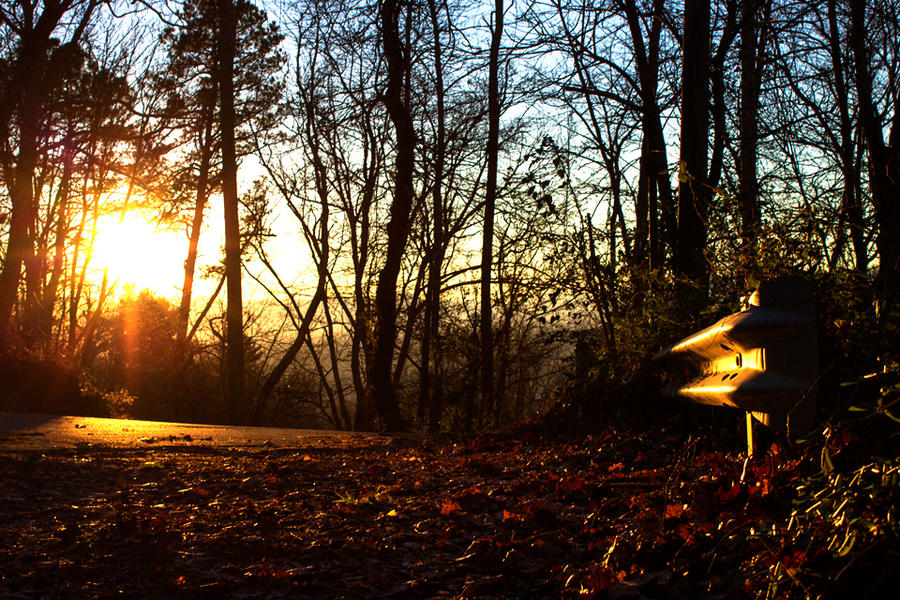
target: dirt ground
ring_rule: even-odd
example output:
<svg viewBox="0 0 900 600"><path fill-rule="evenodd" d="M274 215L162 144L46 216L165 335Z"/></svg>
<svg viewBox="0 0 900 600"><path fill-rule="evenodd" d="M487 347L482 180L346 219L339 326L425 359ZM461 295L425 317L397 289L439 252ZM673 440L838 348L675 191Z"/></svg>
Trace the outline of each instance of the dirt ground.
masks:
<svg viewBox="0 0 900 600"><path fill-rule="evenodd" d="M717 451L699 436L661 430L647 435L609 428L594 435L544 438L529 431L463 439L368 436L321 437L296 445L216 446L197 439L154 439L130 446L87 444L45 450L8 444L0 449L0 598L433 598L625 598L752 597L765 594L774 569L789 565L797 549L773 545L759 532L786 524L799 463L777 454L746 464L738 451ZM808 568L816 558L803 556L795 560Z"/></svg>

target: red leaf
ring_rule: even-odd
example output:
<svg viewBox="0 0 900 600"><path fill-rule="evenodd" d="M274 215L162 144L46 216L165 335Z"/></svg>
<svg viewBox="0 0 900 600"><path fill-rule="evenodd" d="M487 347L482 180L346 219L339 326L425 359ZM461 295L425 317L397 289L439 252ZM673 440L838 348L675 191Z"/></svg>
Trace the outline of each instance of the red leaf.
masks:
<svg viewBox="0 0 900 600"><path fill-rule="evenodd" d="M276 579L281 579L292 576L290 572L276 568L272 568L267 564L267 560L264 558L257 570L257 577L264 577Z"/></svg>
<svg viewBox="0 0 900 600"><path fill-rule="evenodd" d="M730 488L726 489L724 487L719 489L717 492L718 499L722 502L729 502L734 500L740 495L741 491L741 487L737 484L733 484Z"/></svg>
<svg viewBox="0 0 900 600"><path fill-rule="evenodd" d="M567 492L577 492L575 491L585 492L585 486L586 482L583 478L575 476L571 476L559 480L557 488Z"/></svg>
<svg viewBox="0 0 900 600"><path fill-rule="evenodd" d="M555 522L556 518L556 513L549 504L542 500L535 500L524 507L525 516L529 519L548 524Z"/></svg>
<svg viewBox="0 0 900 600"><path fill-rule="evenodd" d="M789 552L782 557L782 563L785 569L794 569L803 565L807 560L807 554L802 550L797 549Z"/></svg>
<svg viewBox="0 0 900 600"><path fill-rule="evenodd" d="M673 503L666 506L665 514L665 518L670 519L676 519L682 516L685 511L685 506L681 504Z"/></svg>
<svg viewBox="0 0 900 600"><path fill-rule="evenodd" d="M470 487L465 489L453 498L453 501L466 510L472 510L478 507L486 498L486 494L479 488L475 486Z"/></svg>
<svg viewBox="0 0 900 600"><path fill-rule="evenodd" d="M694 539L693 531L691 529L687 524L681 523L677 528L676 532L679 537L684 541L689 544L693 543Z"/></svg>
<svg viewBox="0 0 900 600"><path fill-rule="evenodd" d="M445 515L449 515L457 511L461 510L461 506L457 502L452 499L445 499L441 508L440 514Z"/></svg>
<svg viewBox="0 0 900 600"><path fill-rule="evenodd" d="M483 496L484 494L481 489L476 486L470 486L462 491L459 495L461 497L465 497L469 498L474 497Z"/></svg>
<svg viewBox="0 0 900 600"><path fill-rule="evenodd" d="M608 590L611 585L617 581L616 576L610 572L608 568L597 568L585 577L581 584L585 589L588 595L595 595Z"/></svg>

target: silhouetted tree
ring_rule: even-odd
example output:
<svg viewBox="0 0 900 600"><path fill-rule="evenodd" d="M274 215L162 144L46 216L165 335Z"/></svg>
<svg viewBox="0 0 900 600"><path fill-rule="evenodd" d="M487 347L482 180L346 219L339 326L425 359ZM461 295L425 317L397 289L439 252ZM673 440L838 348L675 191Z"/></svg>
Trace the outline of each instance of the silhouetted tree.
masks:
<svg viewBox="0 0 900 600"><path fill-rule="evenodd" d="M487 172L484 207L484 220L482 242L480 313L481 345L481 390L484 409L490 413L494 411L494 353L491 280L493 261L494 226L497 195L497 174L499 155L499 141L501 108L501 94L499 78L500 62L500 48L503 37L504 7L504 0L495 0L492 16L491 41L489 52L488 69L488 135L486 151Z"/></svg>
<svg viewBox="0 0 900 600"><path fill-rule="evenodd" d="M60 82L61 66L79 52L79 45L101 0L62 0L44 3L37 3L22 0L0 7L0 23L7 46L13 51L5 65L5 78L0 95L0 139L2 150L3 174L11 202L9 230L0 277L0 352L8 352L10 319L17 300L23 264L26 270L26 303L37 303L39 277L35 270L34 224L37 219L37 207L33 180L40 152L38 142L45 115L44 106L50 94Z"/></svg>
<svg viewBox="0 0 900 600"><path fill-rule="evenodd" d="M398 430L404 427L391 377L396 333L396 286L410 229L410 213L414 194L413 185L413 158L416 138L409 106L404 93L404 86L410 66L411 49L405 45L399 31L401 4L398 0L385 0L381 7L379 24L387 70L387 80L382 99L394 126L396 141L394 192L387 229L387 247L385 259L378 281L375 299L376 316L375 343L369 376L375 407L388 430Z"/></svg>
<svg viewBox="0 0 900 600"><path fill-rule="evenodd" d="M878 295L880 302L879 313L883 323L892 318L900 281L900 238L894 228L900 221L900 97L894 92L883 114L877 110L873 87L873 71L872 52L867 43L869 27L866 14L866 2L862 0L850 0L850 43L853 53L861 129L866 143L869 181L877 228L876 243L879 252ZM886 66L891 71L889 79L896 81L896 53L897 15L896 8L882 7L881 24L891 41L883 40L894 54ZM887 142L884 137L885 122L890 123L890 132ZM889 343L896 349L897 339Z"/></svg>
<svg viewBox="0 0 900 600"><path fill-rule="evenodd" d="M244 408L244 343L241 274L241 247L238 208L237 181L237 161L235 145L236 120L234 107L235 93L234 65L236 54L236 11L232 0L219 0L219 20L218 43L219 62L218 85L220 102L219 118L222 140L222 187L225 221L225 264L227 303L226 314L226 380L225 393L232 422L239 422Z"/></svg>
<svg viewBox="0 0 900 600"><path fill-rule="evenodd" d="M219 102L219 73L218 6L216 0L191 0L182 4L177 25L168 27L162 36L167 48L167 59L160 67L154 84L166 97L165 114L178 129L186 155L175 180L176 203L169 211L183 210L188 213L188 246L179 312L184 336L188 331L199 240L209 196L220 187L221 139L217 118ZM286 58L280 49L282 38L276 25L267 19L266 14L250 2L240 1L235 4L236 23L234 84L236 153L237 158L252 151L252 139L278 124L280 99L285 86L279 75Z"/></svg>
<svg viewBox="0 0 900 600"><path fill-rule="evenodd" d="M704 254L706 247L709 190L707 180L710 42L710 13L708 0L699 0L686 3L684 15L681 114L681 154L679 170L678 231L676 258L676 272L690 280L700 296L683 286L682 298L685 311L702 305L708 281L708 265Z"/></svg>

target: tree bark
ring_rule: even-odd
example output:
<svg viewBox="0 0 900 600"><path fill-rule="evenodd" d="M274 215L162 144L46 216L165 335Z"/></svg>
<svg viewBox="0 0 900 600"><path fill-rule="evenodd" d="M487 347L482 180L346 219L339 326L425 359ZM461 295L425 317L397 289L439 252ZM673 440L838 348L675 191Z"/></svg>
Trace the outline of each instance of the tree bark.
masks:
<svg viewBox="0 0 900 600"><path fill-rule="evenodd" d="M400 0L385 0L381 9L381 33L388 74L387 84L382 99L395 129L397 145L394 193L387 230L388 239L385 263L380 273L376 291L375 306L377 319L375 344L369 379L372 388L373 402L386 428L391 431L402 430L405 426L400 412L396 393L391 380L393 356L396 337L396 287L410 229L410 217L413 195L413 165L415 136L411 114L403 98L404 79L409 66L409 48L404 48L398 29L400 10Z"/></svg>
<svg viewBox="0 0 900 600"><path fill-rule="evenodd" d="M42 293L40 323L40 338L45 344L45 358L49 358L51 353L56 354L59 349L51 345L51 336L55 306L64 268L64 257L69 224L69 199L74 157L74 151L68 147L72 140L68 136L63 143L68 144L63 154L63 171L57 193L55 242L54 247L52 266L50 270L50 278Z"/></svg>
<svg viewBox="0 0 900 600"><path fill-rule="evenodd" d="M193 218L190 226L188 252L184 265L184 274L181 299L178 312L179 323L178 336L178 343L183 344L189 327L192 293L198 254L199 240L202 227L205 209L209 196L209 175L213 150L212 145L214 106L207 106L208 111L200 139L201 153Z"/></svg>
<svg viewBox="0 0 900 600"><path fill-rule="evenodd" d="M638 190L635 208L636 212L635 251L636 263L650 269L662 267L666 246L674 247L675 217L667 160L666 144L662 129L658 99L659 61L659 46L664 8L662 0L653 0L653 20L645 43L640 17L635 0L629 0L624 6L632 41L635 66L641 101L641 126L642 144Z"/></svg>
<svg viewBox="0 0 900 600"><path fill-rule="evenodd" d="M243 416L244 404L244 370L241 271L241 249L238 210L237 169L235 142L234 73L236 23L235 9L232 0L219 0L220 19L219 44L220 67L219 71L220 121L222 144L222 180L225 228L225 262L227 306L226 313L226 396L231 422L239 422Z"/></svg>
<svg viewBox="0 0 900 600"><path fill-rule="evenodd" d="M33 225L36 219L36 208L34 196L33 178L37 157L37 139L39 134L44 94L40 77L20 77L13 84L21 86L22 90L17 111L19 126L18 152L9 194L12 206L5 259L0 277L0 350L9 350L9 330L12 313L18 298L19 285L23 267L34 252ZM15 68L20 75L27 72L33 75L42 72L47 60L48 40L23 38ZM31 37L38 38L36 34L30 31Z"/></svg>
<svg viewBox="0 0 900 600"><path fill-rule="evenodd" d="M678 242L676 258L676 273L693 282L693 291L683 285L680 296L683 310L690 311L705 302L708 280L708 267L704 254L707 236L708 201L709 193L707 180L708 94L710 57L709 53L710 33L709 23L710 7L709 0L694 0L685 4L683 40L681 139L681 154L679 174L678 217Z"/></svg>
<svg viewBox="0 0 900 600"><path fill-rule="evenodd" d="M651 268L660 268L664 265L667 247L671 253L671 257L674 261L675 238L677 230L677 223L674 198L671 183L666 144L664 136L658 106L650 125L651 167L655 176L652 184L656 186L660 221L657 227L658 248L656 252L656 262L651 262Z"/></svg>
<svg viewBox="0 0 900 600"><path fill-rule="evenodd" d="M828 0L829 47L832 63L835 99L839 107L840 131L840 146L839 151L843 181L841 204L842 221L846 222L846 229L839 225L831 265L835 264L845 245L848 229L853 252L855 270L860 273L865 273L868 265L868 256L861 203L857 193L860 176L854 156L854 126L850 116L849 96L845 75L845 68L841 43L841 35L837 20L837 0Z"/></svg>
<svg viewBox="0 0 900 600"><path fill-rule="evenodd" d="M51 3L20 2L23 12L22 27L16 31L20 39L8 41L18 47L12 66L9 111L1 115L6 127L14 115L18 121L18 152L7 185L12 206L3 265L0 271L0 355L10 351L10 333L12 313L17 301L23 265L33 264L26 287L26 302L36 306L39 302L39 279L34 271L34 227L37 217L33 178L38 156L38 142L45 100L52 84L47 79L47 66L52 36L63 18L76 4L71 0L62 0ZM83 12L72 20L69 38L62 43L75 44L79 42L99 2L91 0L81 6ZM36 14L39 5L42 12Z"/></svg>
<svg viewBox="0 0 900 600"><path fill-rule="evenodd" d="M504 0L494 0L494 24L489 52L488 79L488 135L486 149L487 171L482 248L480 303L481 307L480 319L481 339L481 390L483 407L489 415L493 412L495 403L494 392L494 349L492 319L491 276L493 257L493 246L499 146L499 125L501 109L499 83L500 44L502 40L504 13Z"/></svg>
<svg viewBox="0 0 900 600"><path fill-rule="evenodd" d="M717 187L721 178L724 160L724 153L727 134L725 91L725 60L737 34L737 0L728 0L726 22L715 53L712 57L710 67L711 91L711 114L713 133L713 138L709 163L708 179L710 187Z"/></svg>
<svg viewBox="0 0 900 600"><path fill-rule="evenodd" d="M351 347L351 372L357 399L354 417L354 430L365 431L374 429L377 417L372 396L367 390L368 380L362 376L370 374L373 351L371 344L372 334L371 313L368 300L367 270L370 256L371 222L371 213L374 202L378 179L382 171L381 157L375 149L378 145L369 120L366 118L366 133L365 138L369 144L368 161L364 170L364 181L358 214L354 216L351 244L354 261L354 324Z"/></svg>
<svg viewBox="0 0 900 600"><path fill-rule="evenodd" d="M881 123L874 105L872 75L865 35L866 31L865 0L850 0L851 31L850 42L854 58L860 122L868 153L869 183L875 210L875 218L878 228L876 243L879 255L879 271L876 283L880 318L885 319L890 317L897 293L897 287L900 280L900 238L895 229L900 221L900 101L894 98L892 129L888 145L884 140Z"/></svg>
<svg viewBox="0 0 900 600"><path fill-rule="evenodd" d="M443 186L446 137L442 45L436 0L427 0L434 39L435 89L437 108L437 135L434 141L434 184L432 192L432 212L433 216L431 246L428 256L429 260L424 317L424 325L421 349L421 370L418 411L419 422L424 422L427 410L429 432L436 433L440 430L442 407L442 387L438 360L440 355L439 340L441 273L444 257L444 227ZM436 362L433 368L432 356ZM432 368L435 376L432 380Z"/></svg>
<svg viewBox="0 0 900 600"><path fill-rule="evenodd" d="M738 167L738 175L739 185L738 198L741 220L741 233L744 256L755 263L757 232L761 220L758 196L757 158L759 97L761 81L760 73L761 67L760 55L764 50L764 37L761 29L766 26L765 19L759 18L761 0L742 0L741 13L741 41L740 45L741 79L739 131L740 139Z"/></svg>

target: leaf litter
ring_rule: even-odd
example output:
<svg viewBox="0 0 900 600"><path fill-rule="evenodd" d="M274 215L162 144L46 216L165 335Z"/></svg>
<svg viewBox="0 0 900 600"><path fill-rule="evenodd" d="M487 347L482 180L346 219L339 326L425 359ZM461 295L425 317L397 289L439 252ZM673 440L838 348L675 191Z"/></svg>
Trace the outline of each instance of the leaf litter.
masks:
<svg viewBox="0 0 900 600"><path fill-rule="evenodd" d="M786 519L800 459L776 469L764 460L745 471L740 453L717 450L689 435L648 436L611 429L600 434L568 438L505 434L479 438L398 440L359 437L334 443L320 438L303 447L213 448L199 444L126 448L91 446L49 451L2 451L0 464L0 596L14 598L63 597L270 598L293 597L354 598L560 598L753 597L765 588L765 573L758 572L760 554L780 552L752 539L761 526Z"/></svg>

